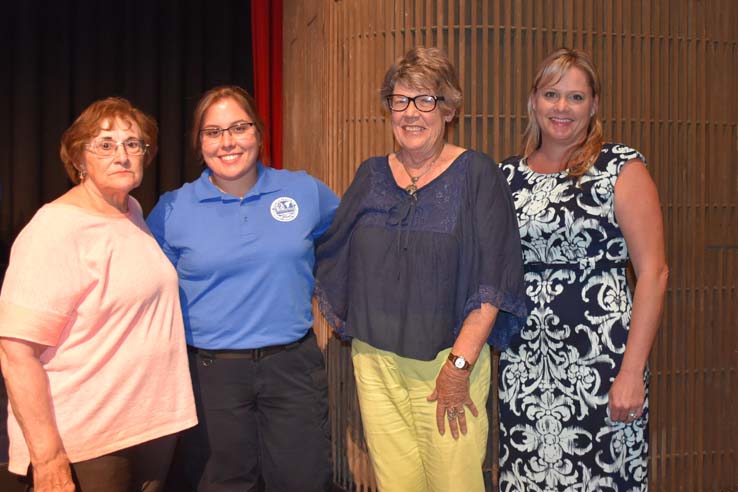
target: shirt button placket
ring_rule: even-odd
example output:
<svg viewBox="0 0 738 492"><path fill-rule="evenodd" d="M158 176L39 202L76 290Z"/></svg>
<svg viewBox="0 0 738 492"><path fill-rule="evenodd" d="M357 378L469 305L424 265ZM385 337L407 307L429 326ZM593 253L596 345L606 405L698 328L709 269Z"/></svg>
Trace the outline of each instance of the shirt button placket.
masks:
<svg viewBox="0 0 738 492"><path fill-rule="evenodd" d="M254 231L250 230L248 218L248 208L246 203L243 200L240 205L240 209L239 212L240 216L239 223L240 233L242 236L249 235Z"/></svg>

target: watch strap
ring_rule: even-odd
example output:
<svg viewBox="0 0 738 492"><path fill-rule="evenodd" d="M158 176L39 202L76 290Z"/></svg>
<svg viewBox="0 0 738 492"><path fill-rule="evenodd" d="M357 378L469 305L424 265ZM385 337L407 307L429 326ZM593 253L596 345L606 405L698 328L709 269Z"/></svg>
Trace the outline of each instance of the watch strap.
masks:
<svg viewBox="0 0 738 492"><path fill-rule="evenodd" d="M456 355L451 352L448 356L448 360L458 369L469 371L472 369L473 364L469 363L463 356ZM458 365L458 361L463 361L463 366Z"/></svg>

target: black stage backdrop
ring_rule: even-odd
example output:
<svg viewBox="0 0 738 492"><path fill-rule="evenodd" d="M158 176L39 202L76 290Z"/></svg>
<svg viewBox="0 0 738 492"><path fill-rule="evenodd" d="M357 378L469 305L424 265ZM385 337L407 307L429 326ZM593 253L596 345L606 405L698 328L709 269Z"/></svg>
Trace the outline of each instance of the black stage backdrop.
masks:
<svg viewBox="0 0 738 492"><path fill-rule="evenodd" d="M203 91L219 84L238 84L253 94L253 80L250 2L246 0L92 1L17 0L4 5L0 20L0 182L3 191L0 206L0 279L4 271L11 242L41 205L63 194L71 186L58 155L61 134L84 108L95 100L109 96L122 96L158 120L160 132L158 157L147 170L141 187L133 193L148 213L160 194L195 178L201 170L186 144L192 109ZM0 379L0 483L2 479L2 463L7 460L7 438L5 432L6 395Z"/></svg>
<svg viewBox="0 0 738 492"><path fill-rule="evenodd" d="M201 170L189 151L186 139L194 105L203 91L219 84L239 84L253 94L253 82L250 1L244 0L158 0L91 1L18 0L5 4L0 20L0 58L2 65L0 84L0 183L2 190L0 209L0 263L5 263L12 240L42 204L59 196L71 186L58 156L60 135L84 108L94 100L110 96L122 96L158 120L160 132L158 157L147 170L141 187L133 193L148 213L160 194L196 177Z"/></svg>

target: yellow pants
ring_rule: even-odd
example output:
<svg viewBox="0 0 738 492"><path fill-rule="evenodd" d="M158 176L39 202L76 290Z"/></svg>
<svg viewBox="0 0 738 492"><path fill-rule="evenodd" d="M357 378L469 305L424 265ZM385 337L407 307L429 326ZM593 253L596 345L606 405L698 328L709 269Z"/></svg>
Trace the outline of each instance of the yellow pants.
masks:
<svg viewBox="0 0 738 492"><path fill-rule="evenodd" d="M480 413L476 418L466 408L467 433L454 440L446 422L446 433L441 437L436 424L436 402L428 402L427 398L434 389L437 375L448 356L450 349L440 352L434 360L426 361L404 358L354 339L352 343L352 357L362 419L371 460L380 492L475 492L484 490L482 467L485 455L488 430L486 403L490 386L490 349L485 345L472 371L470 382L471 397Z"/></svg>

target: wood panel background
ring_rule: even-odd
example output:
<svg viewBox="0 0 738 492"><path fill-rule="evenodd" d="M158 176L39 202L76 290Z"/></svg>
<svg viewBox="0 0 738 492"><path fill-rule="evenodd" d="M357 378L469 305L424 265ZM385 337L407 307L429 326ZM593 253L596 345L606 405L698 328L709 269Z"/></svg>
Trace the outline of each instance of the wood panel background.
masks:
<svg viewBox="0 0 738 492"><path fill-rule="evenodd" d="M386 68L409 48L416 45L444 47L459 70L465 100L459 120L448 136L451 142L483 151L499 160L520 150L522 131L526 123L525 98L537 64L549 51L563 45L590 50L603 76L601 107L607 139L635 146L645 154L661 197L671 274L662 326L652 353L650 467L651 491L738 491L738 325L738 211L738 3L733 0L299 0L284 0L285 167L308 170L342 193L362 159L389 152L394 148L391 131L378 99L379 85ZM347 347L332 338L321 319L317 327L328 353L336 484L360 491L376 490L362 437ZM486 468L493 471L497 453L495 435L491 436ZM496 429L496 410L490 412L492 429Z"/></svg>

